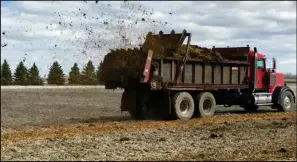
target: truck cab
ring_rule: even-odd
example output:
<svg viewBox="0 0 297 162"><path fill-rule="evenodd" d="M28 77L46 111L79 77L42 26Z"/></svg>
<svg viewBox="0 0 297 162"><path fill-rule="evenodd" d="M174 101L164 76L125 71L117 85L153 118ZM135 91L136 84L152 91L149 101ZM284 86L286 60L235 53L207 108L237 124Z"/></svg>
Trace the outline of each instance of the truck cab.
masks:
<svg viewBox="0 0 297 162"><path fill-rule="evenodd" d="M284 74L276 71L276 62L275 58L266 58L264 54L260 53L258 53L256 48L255 47L254 51L250 51L249 53L248 60L249 65L250 63L249 70L249 75L247 76L251 79L249 79L253 85L252 87L256 90L254 91L272 93L277 86L285 86L285 81Z"/></svg>
<svg viewBox="0 0 297 162"><path fill-rule="evenodd" d="M295 97L294 92L290 88L286 86L285 82L285 78L283 73L277 72L276 67L276 62L275 58L267 58L263 53L259 53L255 47L254 50L249 52L247 61L249 65L248 67L247 84L248 84L252 94L252 99L251 104L246 105L244 108L249 109L254 111L258 109L258 106L267 106L271 105L272 107L281 111L288 111L292 108L295 103Z"/></svg>

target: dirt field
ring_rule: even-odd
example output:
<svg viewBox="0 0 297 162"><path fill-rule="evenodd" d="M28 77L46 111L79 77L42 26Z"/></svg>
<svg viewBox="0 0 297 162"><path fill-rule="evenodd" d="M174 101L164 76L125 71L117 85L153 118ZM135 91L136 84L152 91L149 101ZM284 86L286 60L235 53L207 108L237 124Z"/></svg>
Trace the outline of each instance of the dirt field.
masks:
<svg viewBox="0 0 297 162"><path fill-rule="evenodd" d="M109 91L99 88L89 89L72 88L68 89L7 89L1 90L1 127L7 127L32 124L43 124L66 123L96 121L105 116L111 116L115 118L122 115L119 109L121 95L122 91Z"/></svg>
<svg viewBox="0 0 297 162"><path fill-rule="evenodd" d="M286 113L278 113L266 107L261 107L259 112L255 114L246 114L242 108L236 107L226 108L218 107L215 117L207 119L195 119L187 122L179 121L132 121L128 114L120 112L119 107L122 90L110 91L99 88L79 88L19 89L9 89L2 88L1 93L1 160L296 160L296 112ZM295 92L297 87L292 87Z"/></svg>
<svg viewBox="0 0 297 162"><path fill-rule="evenodd" d="M92 86L88 87L74 87L72 86L68 87L64 86L60 87L52 87L50 86L42 89L37 87L24 87L26 88L17 87L1 88L1 130L9 127L25 125L56 124L91 122L104 122L114 120L131 120L130 116L126 112L121 113L120 108L120 103L122 90L106 90L101 87L96 87ZM245 113L243 108L237 107L225 108L227 107L218 107L216 115L237 114ZM261 107L259 113L275 111L270 109L269 107ZM297 87L293 84L289 84L295 92Z"/></svg>

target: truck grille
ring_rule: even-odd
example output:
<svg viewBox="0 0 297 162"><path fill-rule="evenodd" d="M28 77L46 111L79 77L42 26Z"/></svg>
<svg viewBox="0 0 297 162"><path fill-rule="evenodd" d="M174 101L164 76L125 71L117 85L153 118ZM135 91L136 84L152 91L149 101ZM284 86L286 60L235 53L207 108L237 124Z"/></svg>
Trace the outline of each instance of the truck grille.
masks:
<svg viewBox="0 0 297 162"><path fill-rule="evenodd" d="M270 86L272 86L276 85L276 74L275 73L271 73L270 76Z"/></svg>

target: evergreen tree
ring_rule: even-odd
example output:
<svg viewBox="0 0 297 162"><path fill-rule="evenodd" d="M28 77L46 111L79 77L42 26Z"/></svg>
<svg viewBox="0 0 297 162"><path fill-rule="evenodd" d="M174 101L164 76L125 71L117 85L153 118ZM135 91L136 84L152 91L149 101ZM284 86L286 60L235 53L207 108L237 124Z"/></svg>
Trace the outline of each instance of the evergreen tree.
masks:
<svg viewBox="0 0 297 162"><path fill-rule="evenodd" d="M97 72L97 80L100 85L103 84L104 84L102 80L102 76L101 78L102 74L103 62L101 61L99 65L96 74Z"/></svg>
<svg viewBox="0 0 297 162"><path fill-rule="evenodd" d="M97 80L95 71L95 67L93 66L92 61L89 61L85 67L84 68L82 72L82 84L85 85L95 85L97 84Z"/></svg>
<svg viewBox="0 0 297 162"><path fill-rule="evenodd" d="M78 67L77 63L74 63L73 67L72 67L70 72L69 73L69 79L68 77L69 84L74 85L81 84L81 76L80 71Z"/></svg>
<svg viewBox="0 0 297 162"><path fill-rule="evenodd" d="M63 85L65 84L65 80L62 68L61 67L57 61L55 61L51 67L50 68L50 69L47 81L48 81L48 84Z"/></svg>
<svg viewBox="0 0 297 162"><path fill-rule="evenodd" d="M39 71L35 63L34 62L28 73L28 80L30 85L43 85L43 82L40 76L39 75Z"/></svg>
<svg viewBox="0 0 297 162"><path fill-rule="evenodd" d="M12 83L12 75L9 64L8 64L6 60L5 59L1 67L1 85L11 85Z"/></svg>
<svg viewBox="0 0 297 162"><path fill-rule="evenodd" d="M27 69L24 64L23 61L20 61L20 62L15 70L14 75L14 85L28 85L28 73Z"/></svg>

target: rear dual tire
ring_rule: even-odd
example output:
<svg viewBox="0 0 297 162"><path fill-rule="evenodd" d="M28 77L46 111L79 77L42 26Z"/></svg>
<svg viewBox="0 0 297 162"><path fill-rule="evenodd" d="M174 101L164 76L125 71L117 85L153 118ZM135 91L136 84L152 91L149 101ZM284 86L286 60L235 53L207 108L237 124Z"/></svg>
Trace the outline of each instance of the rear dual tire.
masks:
<svg viewBox="0 0 297 162"><path fill-rule="evenodd" d="M179 119L184 120L190 119L194 116L196 111L197 118L198 117L202 118L207 117L212 117L214 114L216 107L216 101L213 95L209 92L203 92L199 94L196 100L196 104L197 106L195 108L195 103L192 96L189 93L185 92L181 92L176 94L173 98L173 108L175 117Z"/></svg>
<svg viewBox="0 0 297 162"><path fill-rule="evenodd" d="M179 92L181 93L177 93L173 98L173 107L175 115L175 117L180 118L178 119L184 120L191 119L193 116L195 111L195 107L193 98L192 97L189 93L185 92Z"/></svg>
<svg viewBox="0 0 297 162"><path fill-rule="evenodd" d="M197 116L201 118L208 117L212 117L214 115L216 107L216 101L212 93L208 92L203 92L199 94L197 98Z"/></svg>

